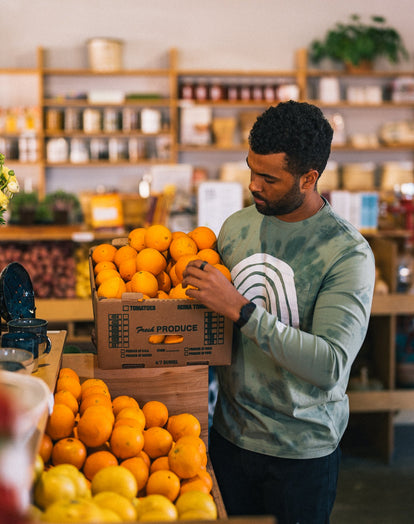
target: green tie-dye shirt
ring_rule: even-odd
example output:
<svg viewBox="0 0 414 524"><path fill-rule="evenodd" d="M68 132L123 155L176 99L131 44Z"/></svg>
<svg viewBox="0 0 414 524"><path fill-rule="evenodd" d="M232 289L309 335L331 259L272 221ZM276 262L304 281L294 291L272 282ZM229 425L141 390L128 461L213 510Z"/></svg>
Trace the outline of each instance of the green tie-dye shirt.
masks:
<svg viewBox="0 0 414 524"><path fill-rule="evenodd" d="M325 207L313 216L300 222L288 223L271 216L262 215L252 206L235 213L225 222L219 235L218 248L224 262L231 271L234 284L241 293L257 305L253 315L241 330L234 328L232 365L218 368L219 390L213 425L221 435L242 448L269 455L288 458L311 458L327 455L337 447L348 422L349 408L346 392L351 367L365 337L369 320L375 276L375 262L369 244L357 230L333 212L327 202Z"/></svg>

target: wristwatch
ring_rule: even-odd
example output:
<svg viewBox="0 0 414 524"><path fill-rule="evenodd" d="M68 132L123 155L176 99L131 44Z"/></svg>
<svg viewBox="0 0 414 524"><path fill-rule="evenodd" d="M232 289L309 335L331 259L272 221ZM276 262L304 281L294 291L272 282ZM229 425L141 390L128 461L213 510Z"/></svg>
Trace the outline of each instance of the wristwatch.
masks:
<svg viewBox="0 0 414 524"><path fill-rule="evenodd" d="M248 321L256 307L256 304L252 302L248 302L242 306L240 311L240 315L238 319L235 323L239 328L243 327Z"/></svg>

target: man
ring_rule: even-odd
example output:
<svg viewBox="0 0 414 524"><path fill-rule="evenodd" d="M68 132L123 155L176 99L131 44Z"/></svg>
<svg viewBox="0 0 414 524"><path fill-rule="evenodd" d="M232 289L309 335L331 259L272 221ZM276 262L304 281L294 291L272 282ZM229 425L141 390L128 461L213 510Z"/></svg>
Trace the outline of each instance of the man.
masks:
<svg viewBox="0 0 414 524"><path fill-rule="evenodd" d="M356 229L334 213L328 202L317 191L317 182L325 168L330 152L332 129L320 110L313 105L289 101L270 108L258 118L250 133L247 163L251 171L250 189L255 204L234 214L225 221L218 238L218 249L225 264L231 271L234 286L209 264L192 261L185 270L183 285L193 285L199 289L188 289L187 294L235 322L231 366L218 368L219 391L210 438L210 455L227 511L231 515L274 514L279 524L327 523L334 503L340 457L339 444L348 422L349 408L346 392L351 366L364 340L369 320L374 283L375 263L369 245Z"/></svg>

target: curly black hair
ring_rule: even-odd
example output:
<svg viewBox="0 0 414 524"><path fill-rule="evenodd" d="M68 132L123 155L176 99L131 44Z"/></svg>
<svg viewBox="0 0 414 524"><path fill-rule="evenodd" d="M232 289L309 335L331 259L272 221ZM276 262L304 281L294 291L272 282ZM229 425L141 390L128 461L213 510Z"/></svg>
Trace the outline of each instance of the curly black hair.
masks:
<svg viewBox="0 0 414 524"><path fill-rule="evenodd" d="M311 104L292 101L288 101L269 108L261 115L257 119L250 132L249 139L249 146L253 152L262 155L285 152L287 161L287 170L293 175L299 177L314 168L320 175L324 171L330 154L333 130L329 123L319 108Z"/></svg>

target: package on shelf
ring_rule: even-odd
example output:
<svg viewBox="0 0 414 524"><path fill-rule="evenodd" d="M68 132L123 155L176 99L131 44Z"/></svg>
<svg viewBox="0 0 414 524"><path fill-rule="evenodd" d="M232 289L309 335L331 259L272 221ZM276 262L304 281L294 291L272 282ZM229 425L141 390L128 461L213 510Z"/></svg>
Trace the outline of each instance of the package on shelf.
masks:
<svg viewBox="0 0 414 524"><path fill-rule="evenodd" d="M326 194L327 197L334 211L347 220L363 233L374 232L378 229L379 199L378 193L374 191L368 192L369 191L354 192L343 190L334 190Z"/></svg>
<svg viewBox="0 0 414 524"><path fill-rule="evenodd" d="M176 299L142 299L142 295L137 293L125 293L122 299L99 298L97 294L92 260L90 255L89 261L95 329L94 340L96 346L99 368L107 369L158 367L175 367L191 365L229 365L231 361L231 352L233 324L230 320L210 310L196 300ZM178 335L181 341L174 343L151 343L152 335Z"/></svg>

